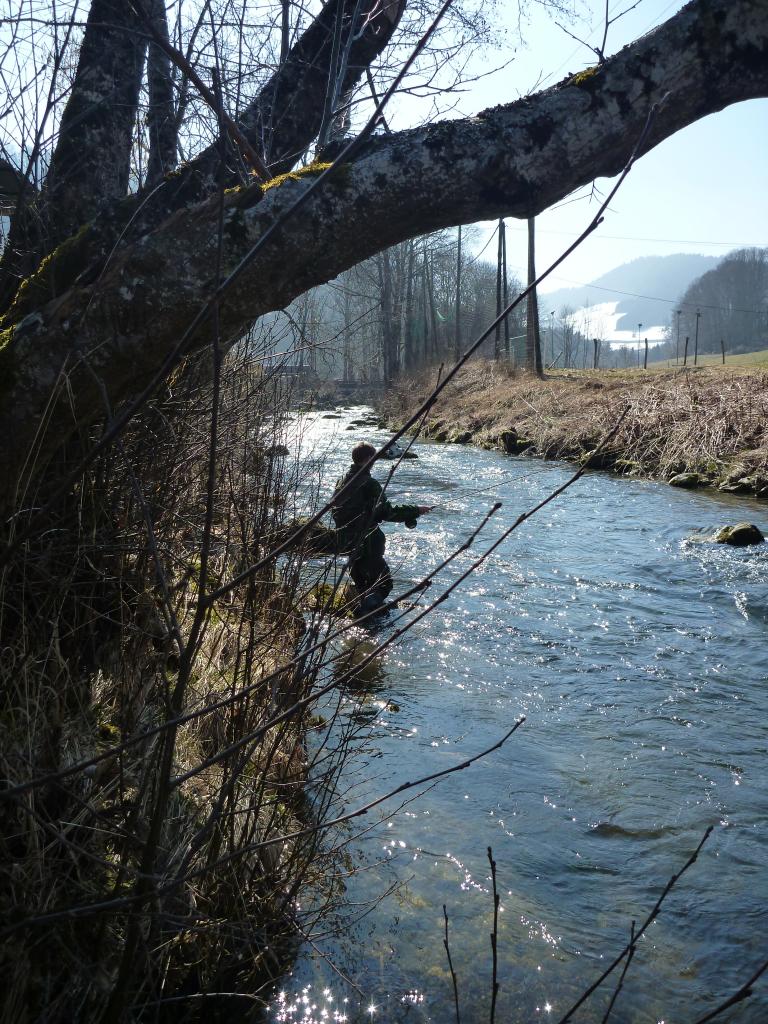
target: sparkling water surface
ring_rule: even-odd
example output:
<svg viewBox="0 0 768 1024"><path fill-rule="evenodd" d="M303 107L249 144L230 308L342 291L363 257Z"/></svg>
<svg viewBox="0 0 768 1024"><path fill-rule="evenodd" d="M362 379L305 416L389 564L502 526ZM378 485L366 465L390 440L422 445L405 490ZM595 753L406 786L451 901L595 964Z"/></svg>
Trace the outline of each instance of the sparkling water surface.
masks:
<svg viewBox="0 0 768 1024"><path fill-rule="evenodd" d="M504 746L413 799L414 793L386 805L392 816L374 828L368 817L351 823L344 872L348 907L323 924L271 1005L271 1021L455 1021L453 986L444 944L444 904L449 919L449 941L464 1024L490 1019L493 903L487 847L493 847L499 896L497 1022L557 1021L628 940L633 920L639 928L672 875L680 870L711 824L713 833L640 942L610 1017L613 1022L694 1022L735 991L768 955L768 864L766 750L768 746L768 544L744 549L689 542L692 533L747 519L768 533L768 507L756 502L590 472L514 532L493 555L407 635L361 671L360 689L349 688L348 706L366 711L370 732L344 778L338 806L348 810L403 783L450 767L495 744L522 714L527 720ZM471 549L461 553L430 590L433 599L523 513L573 474L573 467L460 446L416 443L417 460L402 463L387 490L392 500L438 505L414 530L385 525L396 593L405 590L462 544L496 500L503 504ZM331 420L316 412L296 419L293 447L316 473L321 497L327 497L358 439L382 442L384 431L346 428L362 411L354 408ZM752 997L720 1018L751 1024L768 1021L768 978L761 979ZM355 629L347 643L351 659L360 659L388 634L386 623L371 632ZM617 975L573 1019L602 1022ZM380 462L374 473L383 482L390 465Z"/></svg>

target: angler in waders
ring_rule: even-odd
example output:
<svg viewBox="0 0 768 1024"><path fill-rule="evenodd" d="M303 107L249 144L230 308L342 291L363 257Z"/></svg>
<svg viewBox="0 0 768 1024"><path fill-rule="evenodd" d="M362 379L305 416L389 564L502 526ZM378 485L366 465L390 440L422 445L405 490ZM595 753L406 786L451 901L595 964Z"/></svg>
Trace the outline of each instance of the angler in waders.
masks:
<svg viewBox="0 0 768 1024"><path fill-rule="evenodd" d="M363 442L352 449L352 464L348 472L337 482L331 508L337 531L339 552L349 553L349 571L358 595L357 615L362 615L373 611L384 603L393 586L389 567L384 557L386 539L378 524L384 521L404 523L409 528L415 527L418 517L432 510L432 506L393 505L386 499L381 484L371 476L370 468L362 468L375 454L374 446Z"/></svg>

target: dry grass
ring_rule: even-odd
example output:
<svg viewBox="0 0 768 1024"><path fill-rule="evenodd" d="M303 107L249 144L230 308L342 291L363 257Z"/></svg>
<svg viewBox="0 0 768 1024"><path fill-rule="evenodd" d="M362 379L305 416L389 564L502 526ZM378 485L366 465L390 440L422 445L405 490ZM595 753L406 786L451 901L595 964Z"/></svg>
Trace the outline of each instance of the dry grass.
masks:
<svg viewBox="0 0 768 1024"><path fill-rule="evenodd" d="M768 367L768 349L742 353L726 354L726 361L723 365L721 354L713 354L699 355L697 361L699 366L718 368L729 370L741 367L750 367L755 368ZM665 360L661 361L649 361L649 370L669 369L674 367L674 360ZM692 356L689 355L688 364L692 366Z"/></svg>
<svg viewBox="0 0 768 1024"><path fill-rule="evenodd" d="M768 496L768 373L760 370L715 368L644 372L640 371L551 371L541 380L500 368L485 360L472 363L446 391L431 413L425 434L438 440L470 440L482 446L570 460L582 460L615 425L626 408L628 412L609 448L599 456L599 467L623 473L667 479L681 472L698 472L702 483ZM429 375L417 381L405 381L386 401L385 412L396 422L427 394Z"/></svg>
<svg viewBox="0 0 768 1024"><path fill-rule="evenodd" d="M316 834L294 842L281 839L315 814L304 791L306 710L279 725L269 723L312 687L320 656L300 671L283 669L305 627L297 609L302 553L260 573L200 611L200 586L212 590L252 562L281 523L281 510L295 486L294 464L268 454L282 439L279 388L246 366L233 364L222 383L211 513L205 513L209 487L206 469L212 399L210 374L189 372L60 503L5 569L0 584L0 622L3 638L0 719L0 900L0 953L4 992L0 1021L117 1019L109 1001L120 992L120 1016L191 1020L217 1012L214 999L188 1001L197 994L238 991L250 999L285 969L294 941L297 888L323 870ZM332 777L345 753L326 750L327 771ZM175 727L173 717L191 712L198 716ZM7 789L30 783L30 787L10 799Z"/></svg>

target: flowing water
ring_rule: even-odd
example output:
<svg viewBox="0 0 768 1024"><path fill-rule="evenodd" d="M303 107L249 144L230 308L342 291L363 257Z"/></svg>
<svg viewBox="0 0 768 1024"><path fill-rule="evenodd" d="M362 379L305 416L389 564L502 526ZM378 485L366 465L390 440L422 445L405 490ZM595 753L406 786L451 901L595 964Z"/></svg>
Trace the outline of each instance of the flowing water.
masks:
<svg viewBox="0 0 768 1024"><path fill-rule="evenodd" d="M366 709L371 733L350 767L342 804L348 810L402 783L454 766L496 743L522 714L527 720L503 746L409 802L411 795L390 802L391 818L373 828L367 817L351 824L346 875L348 909L330 921L314 945L307 944L270 1013L272 1020L454 1021L453 987L444 945L444 904L463 1022L487 1021L491 1010L493 902L487 848L492 847L499 889L497 1022L557 1021L627 942L633 920L639 928L672 875L682 867L710 824L715 828L697 861L681 878L639 944L610 1019L616 1022L693 1022L739 988L768 953L768 778L768 544L742 549L687 541L694 531L747 519L768 533L766 505L591 472L523 525L464 584L361 673L369 694L349 692L350 705ZM496 499L504 503L472 548L462 553L436 583L435 597L507 526L571 475L572 467L464 447L423 443L416 446L419 458L402 464L388 490L391 499L439 505L415 530L385 525L397 594L462 544ZM379 430L345 430L359 409L330 420L317 413L302 419L303 452L324 459L323 494L327 497L356 439L384 440ZM768 977L762 978L750 999L720 1019L754 1023L768 1021ZM601 1022L617 975L574 1018ZM355 629L356 658L387 635L386 623L370 633Z"/></svg>

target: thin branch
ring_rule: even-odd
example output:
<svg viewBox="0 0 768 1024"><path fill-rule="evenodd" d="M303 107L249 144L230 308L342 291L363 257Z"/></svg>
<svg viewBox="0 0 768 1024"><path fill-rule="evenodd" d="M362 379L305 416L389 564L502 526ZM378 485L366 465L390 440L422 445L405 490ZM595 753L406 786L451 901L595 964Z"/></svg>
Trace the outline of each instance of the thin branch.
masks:
<svg viewBox="0 0 768 1024"><path fill-rule="evenodd" d="M766 960L742 986L730 997L715 1009L697 1020L694 1024L706 1024L727 1009L752 995L752 987L757 980L768 970L768 960Z"/></svg>
<svg viewBox="0 0 768 1024"><path fill-rule="evenodd" d="M448 918L446 906L447 905L443 904L444 926L444 937L443 942L447 957L453 986L453 994L456 1020L456 1024L460 1024L460 1013L458 987L457 976L453 964L449 945L448 928Z"/></svg>
<svg viewBox="0 0 768 1024"><path fill-rule="evenodd" d="M636 951L635 936L635 921L632 921L630 931L630 944L629 951L624 963L622 971L607 1008L602 1020L601 1024L607 1024L614 1005L622 989L625 978Z"/></svg>
<svg viewBox="0 0 768 1024"><path fill-rule="evenodd" d="M566 1024L581 1005L582 1006L630 952L633 947L659 914L662 905L669 893L681 877L696 861L700 852L713 830L713 826L708 826L700 842L680 871L672 875L645 921L629 943L622 950L593 984L588 987L575 1003L557 1023Z"/></svg>
<svg viewBox="0 0 768 1024"><path fill-rule="evenodd" d="M497 999L499 990L498 973L498 920L500 897L497 890L496 871L496 863L492 854L492 849L489 845L487 852L491 870L493 905L493 928L490 937L492 952L492 988L490 1014L490 1024L494 1024Z"/></svg>
<svg viewBox="0 0 768 1024"><path fill-rule="evenodd" d="M451 774L467 769L476 762L502 747L525 721L524 715L496 743L458 764L415 780L403 783L391 791L348 813L303 829L247 844L230 854L163 885L152 886L148 892L146 885L141 890L129 896L65 909L25 919L0 930L0 940L22 930L46 926L58 920L94 915L128 907L135 908L142 903L168 894L194 878L207 874L255 850L325 831L337 825L364 815L382 803L414 788L425 786ZM156 877L143 873L142 877L146 882L159 881Z"/></svg>
<svg viewBox="0 0 768 1024"><path fill-rule="evenodd" d="M236 124L225 112L216 97L216 92L211 90L203 81L192 64L158 32L151 18L144 9L141 0L129 0L130 5L144 24L155 45L162 50L179 71L192 82L204 101L209 106L261 180L266 181L271 177L269 170Z"/></svg>

